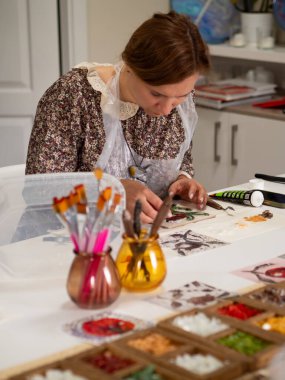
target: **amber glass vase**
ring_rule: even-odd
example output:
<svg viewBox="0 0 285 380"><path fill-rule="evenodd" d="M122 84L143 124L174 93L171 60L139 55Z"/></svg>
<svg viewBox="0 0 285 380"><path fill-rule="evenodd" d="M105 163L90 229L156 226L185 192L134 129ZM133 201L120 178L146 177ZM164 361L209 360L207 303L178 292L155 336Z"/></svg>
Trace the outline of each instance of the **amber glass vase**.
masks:
<svg viewBox="0 0 285 380"><path fill-rule="evenodd" d="M97 309L106 307L115 301L119 296L121 289L119 274L115 263L109 251L108 252L98 253L93 255L82 253L76 253L69 272L67 282L67 291L72 301L81 308L92 309Z"/></svg>
<svg viewBox="0 0 285 380"><path fill-rule="evenodd" d="M131 291L146 291L154 289L162 283L166 275L166 263L164 255L158 241L158 236L153 237L151 238L143 236L138 239L131 238L123 234L123 241L118 253L116 260L117 267L119 272L122 286Z"/></svg>

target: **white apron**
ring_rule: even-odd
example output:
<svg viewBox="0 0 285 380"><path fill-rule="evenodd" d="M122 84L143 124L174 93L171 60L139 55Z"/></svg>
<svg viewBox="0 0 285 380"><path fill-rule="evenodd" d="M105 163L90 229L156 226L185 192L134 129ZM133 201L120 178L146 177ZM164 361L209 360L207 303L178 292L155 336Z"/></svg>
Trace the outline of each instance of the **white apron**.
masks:
<svg viewBox="0 0 285 380"><path fill-rule="evenodd" d="M97 162L97 166L101 167L104 171L119 178L131 178L129 174L129 167L142 161L142 157L132 150L132 155L124 137L121 122L119 118L119 106L120 102L119 91L119 79L120 73L123 63L121 62L115 66L116 73L108 85L107 100L102 108L104 128L106 137L106 141L101 154ZM144 158L142 167L146 167L146 185L155 193L162 198L166 195L169 185L176 179L186 151L188 150L198 118L191 93L184 102L176 108L182 120L185 133L185 141L181 144L179 154L173 159L165 159L161 160Z"/></svg>

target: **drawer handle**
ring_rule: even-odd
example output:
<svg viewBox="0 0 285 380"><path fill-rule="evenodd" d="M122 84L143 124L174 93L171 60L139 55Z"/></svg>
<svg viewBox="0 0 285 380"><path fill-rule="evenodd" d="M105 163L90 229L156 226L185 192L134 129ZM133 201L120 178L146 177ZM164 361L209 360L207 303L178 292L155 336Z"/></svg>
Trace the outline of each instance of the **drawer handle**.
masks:
<svg viewBox="0 0 285 380"><path fill-rule="evenodd" d="M232 166L236 166L238 165L238 161L236 157L235 159L235 140L236 134L238 130L238 125L232 125L231 132L231 164Z"/></svg>
<svg viewBox="0 0 285 380"><path fill-rule="evenodd" d="M221 127L221 123L219 122L215 122L214 127L214 162L220 162L221 158L221 157L218 153L218 133Z"/></svg>

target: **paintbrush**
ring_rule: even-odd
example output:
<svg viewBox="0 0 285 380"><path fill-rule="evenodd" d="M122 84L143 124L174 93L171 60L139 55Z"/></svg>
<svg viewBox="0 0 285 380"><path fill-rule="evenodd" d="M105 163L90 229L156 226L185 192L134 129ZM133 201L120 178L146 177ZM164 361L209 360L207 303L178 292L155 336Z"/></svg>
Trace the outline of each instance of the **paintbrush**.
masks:
<svg viewBox="0 0 285 380"><path fill-rule="evenodd" d="M124 210L123 213L123 217L122 217L125 230L126 235L129 237L134 238L136 237L135 234L133 226L133 221L130 213L128 210Z"/></svg>
<svg viewBox="0 0 285 380"><path fill-rule="evenodd" d="M152 237L156 236L159 229L164 219L166 218L169 211L171 207L173 200L174 193L169 193L164 200L155 218L151 228L149 236Z"/></svg>
<svg viewBox="0 0 285 380"><path fill-rule="evenodd" d="M54 197L53 202L53 206L54 210L65 224L70 233L72 242L73 242L75 251L78 252L80 251L79 242L79 234L77 221L76 214L76 210L74 206L70 204L70 200L69 197L63 197L60 199L56 199L58 198Z"/></svg>
<svg viewBox="0 0 285 380"><path fill-rule="evenodd" d="M93 249L93 253L100 252L105 252L106 249L108 245L111 233L110 226L111 225L113 221L119 205L121 200L121 195L117 193L114 196L112 205L107 211L102 222L102 227L98 233L97 236L95 244Z"/></svg>
<svg viewBox="0 0 285 380"><path fill-rule="evenodd" d="M100 190L100 185L103 175L103 170L100 168L98 167L93 170L93 173L97 180L97 188L98 196L99 198Z"/></svg>
<svg viewBox="0 0 285 380"><path fill-rule="evenodd" d="M138 199L135 204L134 215L134 231L138 237L139 239L141 232L141 223L140 216L142 209L142 204L140 200Z"/></svg>

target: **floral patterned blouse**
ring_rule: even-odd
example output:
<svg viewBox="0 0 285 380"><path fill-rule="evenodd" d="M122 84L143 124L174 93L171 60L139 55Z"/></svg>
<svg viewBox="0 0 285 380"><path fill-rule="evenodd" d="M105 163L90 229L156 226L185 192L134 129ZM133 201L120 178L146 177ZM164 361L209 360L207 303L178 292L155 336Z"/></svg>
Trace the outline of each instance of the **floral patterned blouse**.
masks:
<svg viewBox="0 0 285 380"><path fill-rule="evenodd" d="M76 67L61 77L47 90L39 102L30 139L26 164L26 174L58 172L92 171L96 165L97 160L101 153L105 142L105 135L103 123L101 104L103 96L105 83L95 71L90 79L88 68ZM141 108L134 104L121 102L125 113L120 117L124 135L127 142L142 157L154 159L162 159L175 158L179 152L180 146L184 139L184 129L180 117L175 109L167 116L155 117L148 116ZM194 173L192 162L192 143L185 155L180 170L185 174L192 177Z"/></svg>

